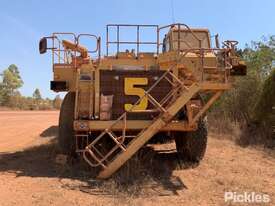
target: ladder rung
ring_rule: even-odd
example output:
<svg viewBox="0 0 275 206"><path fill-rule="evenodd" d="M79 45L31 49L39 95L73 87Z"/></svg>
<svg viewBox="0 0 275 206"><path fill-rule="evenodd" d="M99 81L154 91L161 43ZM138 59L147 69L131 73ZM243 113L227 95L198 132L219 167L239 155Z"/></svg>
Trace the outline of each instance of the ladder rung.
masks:
<svg viewBox="0 0 275 206"><path fill-rule="evenodd" d="M166 112L165 108L163 108L161 104L156 101L155 98L154 98L148 93L145 94L149 97L149 101L153 104L163 112Z"/></svg>
<svg viewBox="0 0 275 206"><path fill-rule="evenodd" d="M204 65L203 69L217 69L217 67L205 66Z"/></svg>
<svg viewBox="0 0 275 206"><path fill-rule="evenodd" d="M153 109L149 110L133 110L128 112L135 113L153 113L158 112L160 111L156 109Z"/></svg>
<svg viewBox="0 0 275 206"><path fill-rule="evenodd" d="M122 145L116 138L112 132L108 132L108 133L110 136L120 148L124 151L126 151L125 147L123 146Z"/></svg>
<svg viewBox="0 0 275 206"><path fill-rule="evenodd" d="M86 148L84 152L83 151L83 156L85 160L89 163L90 166L95 167L99 165L100 165L104 168L106 168L106 167L94 154L89 148ZM92 156L95 161L96 159L97 164L92 163L87 157L86 155L86 151L87 152Z"/></svg>

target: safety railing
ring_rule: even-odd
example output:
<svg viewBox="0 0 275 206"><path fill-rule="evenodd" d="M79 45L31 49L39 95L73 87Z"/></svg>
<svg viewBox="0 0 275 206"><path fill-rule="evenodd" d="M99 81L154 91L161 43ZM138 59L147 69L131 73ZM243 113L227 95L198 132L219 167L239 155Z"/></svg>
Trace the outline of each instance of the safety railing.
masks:
<svg viewBox="0 0 275 206"><path fill-rule="evenodd" d="M163 45L163 44L160 40L161 35L161 31L165 29L169 29L175 27L179 31L183 29L186 29L199 43L199 45L197 49L201 48L201 44L202 40L196 35L190 27L185 24L176 23L178 24L172 24L161 27L157 25L149 25L127 24L108 24L106 27L106 51L107 57L109 54L110 45L114 44L116 47L116 53L120 52L120 46L125 44L130 45L135 45L137 55L139 53L140 49L140 45L156 45L156 52L158 55L160 51L160 47L164 46ZM136 40L134 41L129 41L121 40L121 29L126 27L127 28L131 28L131 27L136 29ZM142 31L145 28L150 28L155 30L156 40L157 41L141 41L140 39L140 35ZM179 52L180 50L180 44L182 43L186 44L189 48L193 47L179 35L182 33L178 32L178 38L172 41L173 43L177 41L178 47ZM110 31L111 29L115 29L116 40L111 42L110 37Z"/></svg>
<svg viewBox="0 0 275 206"><path fill-rule="evenodd" d="M197 49L203 48L202 47L202 43L203 39L200 39L193 31L188 25L180 23L175 23L177 24L171 24L164 26L158 28L158 33L157 31L158 39L160 39L161 30L162 31L166 29L176 28L177 36L177 38L175 39L170 40L170 44L171 42L172 44L177 43L177 51L179 52L181 51L180 47L182 42L183 43L190 49L193 48L187 41L182 38L181 37L181 30L184 30L189 31L193 38L199 42L199 45ZM158 54L160 50L161 45L162 47L163 45L164 44L158 41L158 45L157 52Z"/></svg>
<svg viewBox="0 0 275 206"><path fill-rule="evenodd" d="M135 45L137 55L140 51L140 45L155 45L157 49L159 40L158 31L158 25L145 25L125 24L108 24L106 27L106 51L107 57L109 54L109 46L113 44L114 45L116 46L116 53L119 53L120 51L120 46L123 45L127 44L128 45ZM134 41L127 41L121 40L121 37L120 32L121 28L126 28L135 28L136 30L136 40ZM145 29L143 28L148 28L155 29L156 31L156 41L141 41L140 38L140 34L142 29ZM115 29L116 33L116 40L114 41L110 41L110 31L111 29Z"/></svg>
<svg viewBox="0 0 275 206"><path fill-rule="evenodd" d="M155 53L159 54L161 50L165 43L160 41L163 31L173 28L178 38L171 39L169 43L174 45L175 44L177 45L176 49L173 47L173 51L179 52L181 56L190 53L196 53L200 59L200 64L202 75L201 80L204 81L204 68L208 66L205 64L205 57L206 53L214 53L216 56L218 53L222 55L222 62L221 66L224 71L230 69L231 65L228 56L227 57L228 52L234 50L237 42L233 41L227 41L223 44L225 48L210 48L210 42L207 38L208 47L203 47L203 41L207 40L204 38L200 38L188 25L180 23L172 24L160 27L157 25L146 25L124 24L108 24L106 27L106 51L107 57L110 53L110 45L115 45L117 55L120 51L121 45L133 45L136 50L136 56L137 58L140 51L140 45L155 45ZM136 28L136 41L125 41L121 39L121 34L120 30L125 27L128 28ZM151 28L155 29L156 35L156 41L140 41L140 34L143 28ZM196 48L192 45L185 39L181 35L181 31L187 31L198 43ZM116 40L110 41L110 32L111 28L115 30ZM224 80L227 83L227 74L225 71ZM186 48L181 48L183 43Z"/></svg>
<svg viewBox="0 0 275 206"><path fill-rule="evenodd" d="M67 32L54 32L51 37L46 37L52 39L52 47L50 48L52 51L52 60L53 64L56 63L62 63L67 64L72 63L72 56L76 57L77 53L78 53L76 50L72 49L68 49L64 48L63 44L63 40L65 36L66 36L70 37L71 41L75 46L76 49L81 43L81 38L86 37L90 38L91 40L95 41L96 47L92 50L87 49L87 53L90 54L96 54L98 59L100 59L101 55L101 49L100 45L101 45L101 38L91 34L81 34L77 35L73 33Z"/></svg>

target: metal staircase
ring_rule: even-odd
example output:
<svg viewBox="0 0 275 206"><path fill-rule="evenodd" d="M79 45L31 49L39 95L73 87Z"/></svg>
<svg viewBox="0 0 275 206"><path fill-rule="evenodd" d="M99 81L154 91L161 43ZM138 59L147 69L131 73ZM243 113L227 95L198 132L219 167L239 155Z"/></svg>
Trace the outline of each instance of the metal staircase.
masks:
<svg viewBox="0 0 275 206"><path fill-rule="evenodd" d="M163 127L169 122L172 120L172 119L183 106L191 99L193 95L199 91L199 87L197 84L193 84L188 90L178 97L176 101L170 106L147 128L138 134L116 158L102 171L100 173L97 177L102 179L110 177L115 171L116 171L130 158L151 138Z"/></svg>
<svg viewBox="0 0 275 206"><path fill-rule="evenodd" d="M167 124L172 121L173 118L200 89L199 84L195 83L188 87L185 86L182 81L177 78L171 71L178 64L175 64L168 70L146 91L144 96L137 101L130 110L121 115L111 126L104 131L89 144L86 147L83 152L84 159L93 167L101 166L103 168L97 177L103 179L110 177L115 172L129 159L148 141L162 128ZM127 134L127 114L134 112L135 108L143 98L148 98L149 101L159 113L157 117L153 120L152 124L140 131L135 135L131 134ZM157 101L150 93L161 81L168 81L172 86L171 91L161 100ZM108 142L112 142L112 147L107 150L102 141L109 137ZM122 130L118 132L113 130L114 126L122 122L124 126Z"/></svg>

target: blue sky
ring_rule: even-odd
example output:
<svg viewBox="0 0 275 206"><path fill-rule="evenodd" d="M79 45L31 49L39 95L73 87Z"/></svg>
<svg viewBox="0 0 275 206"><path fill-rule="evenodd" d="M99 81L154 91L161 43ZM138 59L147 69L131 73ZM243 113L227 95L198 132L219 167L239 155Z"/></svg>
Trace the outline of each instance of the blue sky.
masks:
<svg viewBox="0 0 275 206"><path fill-rule="evenodd" d="M35 88L40 88L43 97L54 97L56 94L49 89L49 83L52 78L51 60L49 54L44 55L40 55L38 51L38 42L41 37L49 35L53 32L58 31L63 31L81 33L91 33L102 36L102 46L105 51L105 25L109 23L152 24L156 24L163 25L172 23L173 21L178 22L185 23L193 27L204 27L209 28L212 34L219 33L222 40L231 39L239 40L241 48L252 40L258 40L264 35L266 36L275 34L275 0L232 0L228 1L214 0L170 0L166 1L162 0L100 0L95 1L89 0L86 1L82 0L58 0L0 0L0 72L10 64L14 63L19 67L21 75L25 84L20 90L23 95L32 95ZM172 4L174 8L174 12L172 12Z"/></svg>

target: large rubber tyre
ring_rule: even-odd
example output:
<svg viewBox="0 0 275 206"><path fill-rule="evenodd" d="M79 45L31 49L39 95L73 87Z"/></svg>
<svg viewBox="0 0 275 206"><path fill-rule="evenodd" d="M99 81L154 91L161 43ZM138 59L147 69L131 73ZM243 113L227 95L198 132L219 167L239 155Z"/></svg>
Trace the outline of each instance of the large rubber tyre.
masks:
<svg viewBox="0 0 275 206"><path fill-rule="evenodd" d="M204 156L206 151L207 143L207 133L208 133L207 129L206 120L201 119L198 123L198 127L196 131L188 132L174 132L173 134L175 141L178 154L181 159L186 159L191 161L198 162L203 159Z"/></svg>
<svg viewBox="0 0 275 206"><path fill-rule="evenodd" d="M63 153L70 156L74 156L75 154L75 141L73 125L74 117L75 94L74 92L73 92L68 92L65 97L62 103L60 111L59 122L59 128L58 143L62 153Z"/></svg>

